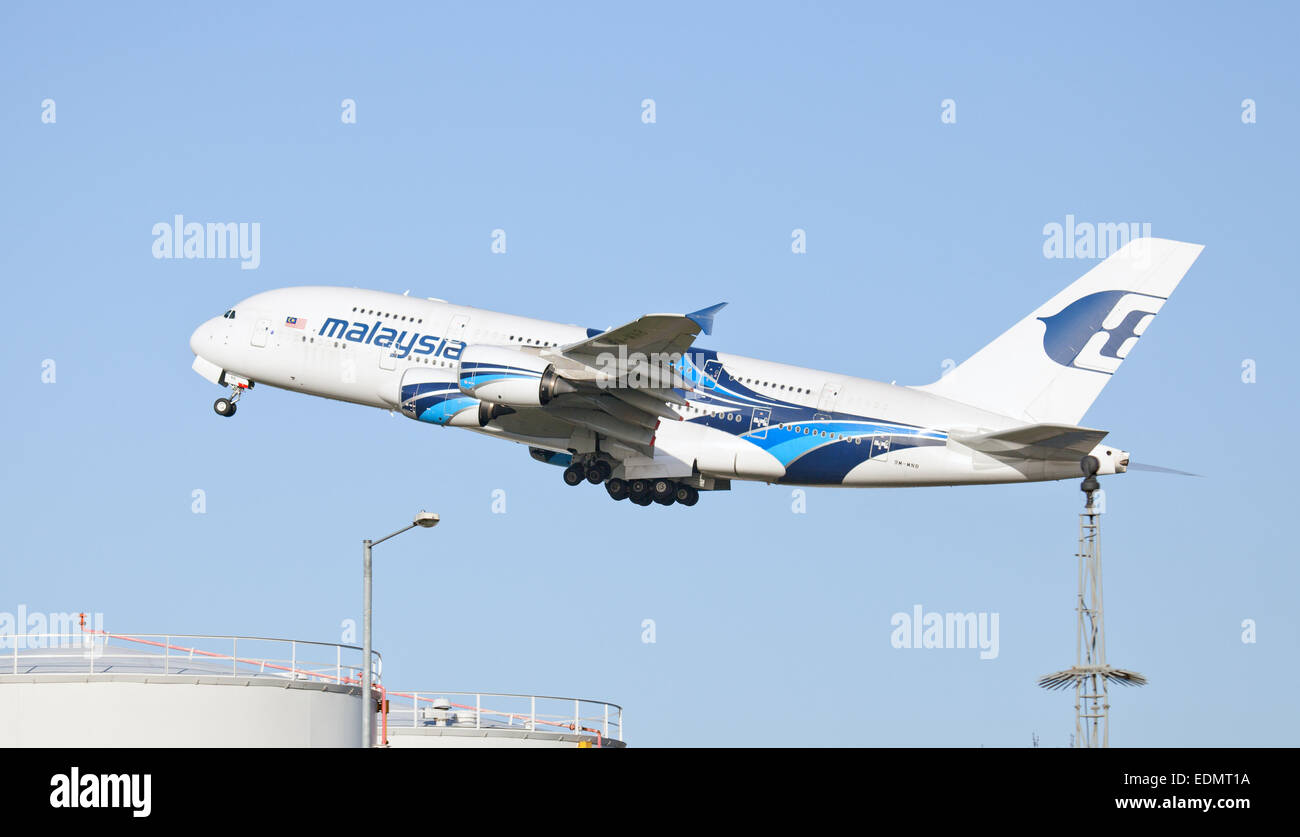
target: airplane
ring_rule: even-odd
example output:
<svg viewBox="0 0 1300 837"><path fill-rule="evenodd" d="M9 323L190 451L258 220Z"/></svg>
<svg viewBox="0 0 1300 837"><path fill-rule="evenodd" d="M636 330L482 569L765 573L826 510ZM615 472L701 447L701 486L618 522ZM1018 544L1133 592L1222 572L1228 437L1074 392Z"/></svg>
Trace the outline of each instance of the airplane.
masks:
<svg viewBox="0 0 1300 837"><path fill-rule="evenodd" d="M1125 473L1131 454L1104 442L1107 432L1078 424L1204 247L1155 237L1132 240L966 360L929 385L904 386L698 348L696 336L710 333L722 303L687 314L649 314L609 330L584 328L396 293L343 287L293 287L257 293L199 326L190 339L196 373L231 392L214 403L216 414L231 418L242 395L257 384L393 411L424 423L467 430L527 445L534 460L562 467L565 484L603 484L612 499L693 507L703 491L730 490L733 480L804 486L886 487L1018 483Z"/></svg>

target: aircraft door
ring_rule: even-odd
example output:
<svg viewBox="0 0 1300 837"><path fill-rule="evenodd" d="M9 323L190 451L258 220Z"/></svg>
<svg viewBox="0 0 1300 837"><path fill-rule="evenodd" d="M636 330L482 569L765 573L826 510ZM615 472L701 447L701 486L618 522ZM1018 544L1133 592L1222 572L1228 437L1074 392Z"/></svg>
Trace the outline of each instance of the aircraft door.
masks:
<svg viewBox="0 0 1300 837"><path fill-rule="evenodd" d="M766 407L756 407L753 411L751 422L751 436L756 439L765 439L771 416L771 409Z"/></svg>
<svg viewBox="0 0 1300 837"><path fill-rule="evenodd" d="M252 333L251 340L251 345L255 347L266 347L270 330L270 319L260 319L257 322Z"/></svg>
<svg viewBox="0 0 1300 837"><path fill-rule="evenodd" d="M468 324L470 316L461 314L453 317L447 327L445 338L448 342L453 341L459 341L465 344L469 344Z"/></svg>
<svg viewBox="0 0 1300 837"><path fill-rule="evenodd" d="M827 382L824 386L818 400L816 411L818 418L830 418L840 391L840 386L839 382Z"/></svg>

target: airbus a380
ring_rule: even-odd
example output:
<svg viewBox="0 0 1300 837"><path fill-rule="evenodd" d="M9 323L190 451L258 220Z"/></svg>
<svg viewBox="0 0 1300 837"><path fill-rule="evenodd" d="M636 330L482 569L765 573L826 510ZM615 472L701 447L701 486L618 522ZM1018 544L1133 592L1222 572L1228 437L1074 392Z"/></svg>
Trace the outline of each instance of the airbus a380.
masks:
<svg viewBox="0 0 1300 837"><path fill-rule="evenodd" d="M923 486L1043 481L1126 471L1130 453L1103 443L1107 432L1077 425L1200 253L1201 245L1151 238L1133 240L933 384L901 386L694 347L698 334L710 334L720 304L688 314L654 314L602 331L380 291L335 287L294 287L258 293L199 326L191 338L195 372L232 392L214 403L219 416L234 416L241 394L256 384L390 410L422 422L463 429L527 445L534 459L564 467L564 482L602 484L616 501L694 505L701 491L729 489L734 480L814 486Z"/></svg>

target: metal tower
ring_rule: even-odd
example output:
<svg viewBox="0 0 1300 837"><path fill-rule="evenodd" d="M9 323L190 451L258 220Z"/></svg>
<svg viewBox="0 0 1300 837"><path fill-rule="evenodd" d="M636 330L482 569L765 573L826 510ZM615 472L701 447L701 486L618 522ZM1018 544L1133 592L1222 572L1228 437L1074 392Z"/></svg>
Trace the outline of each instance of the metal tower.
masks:
<svg viewBox="0 0 1300 837"><path fill-rule="evenodd" d="M1094 492L1100 487L1095 475L1100 465L1094 457L1087 456L1080 462L1085 476L1081 486L1086 498L1085 510L1079 515L1078 566L1078 591L1076 603L1076 662L1072 668L1041 677L1038 682L1044 689L1061 690L1073 684L1075 691L1076 727L1073 743L1076 748L1109 747L1109 706L1108 687L1111 682L1139 686L1147 684L1146 678L1139 673L1110 666L1106 660L1100 533L1101 509L1094 505Z"/></svg>

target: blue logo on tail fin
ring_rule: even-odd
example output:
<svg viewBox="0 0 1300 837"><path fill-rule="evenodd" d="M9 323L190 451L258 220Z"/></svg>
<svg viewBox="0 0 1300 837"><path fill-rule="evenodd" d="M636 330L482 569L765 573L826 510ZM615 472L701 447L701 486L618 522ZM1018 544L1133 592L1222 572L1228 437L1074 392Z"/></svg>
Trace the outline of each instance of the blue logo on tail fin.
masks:
<svg viewBox="0 0 1300 837"><path fill-rule="evenodd" d="M1043 339L1044 352L1054 361L1064 366L1109 374L1114 372L1123 358L1119 353L1128 341L1137 337L1144 321L1158 312L1165 298L1121 290L1095 292L1071 303L1055 315L1037 318L1046 324ZM1122 305L1127 311L1121 322L1111 329L1103 329L1103 323ZM1106 342L1095 351L1087 350L1088 344L1099 330L1107 334Z"/></svg>

